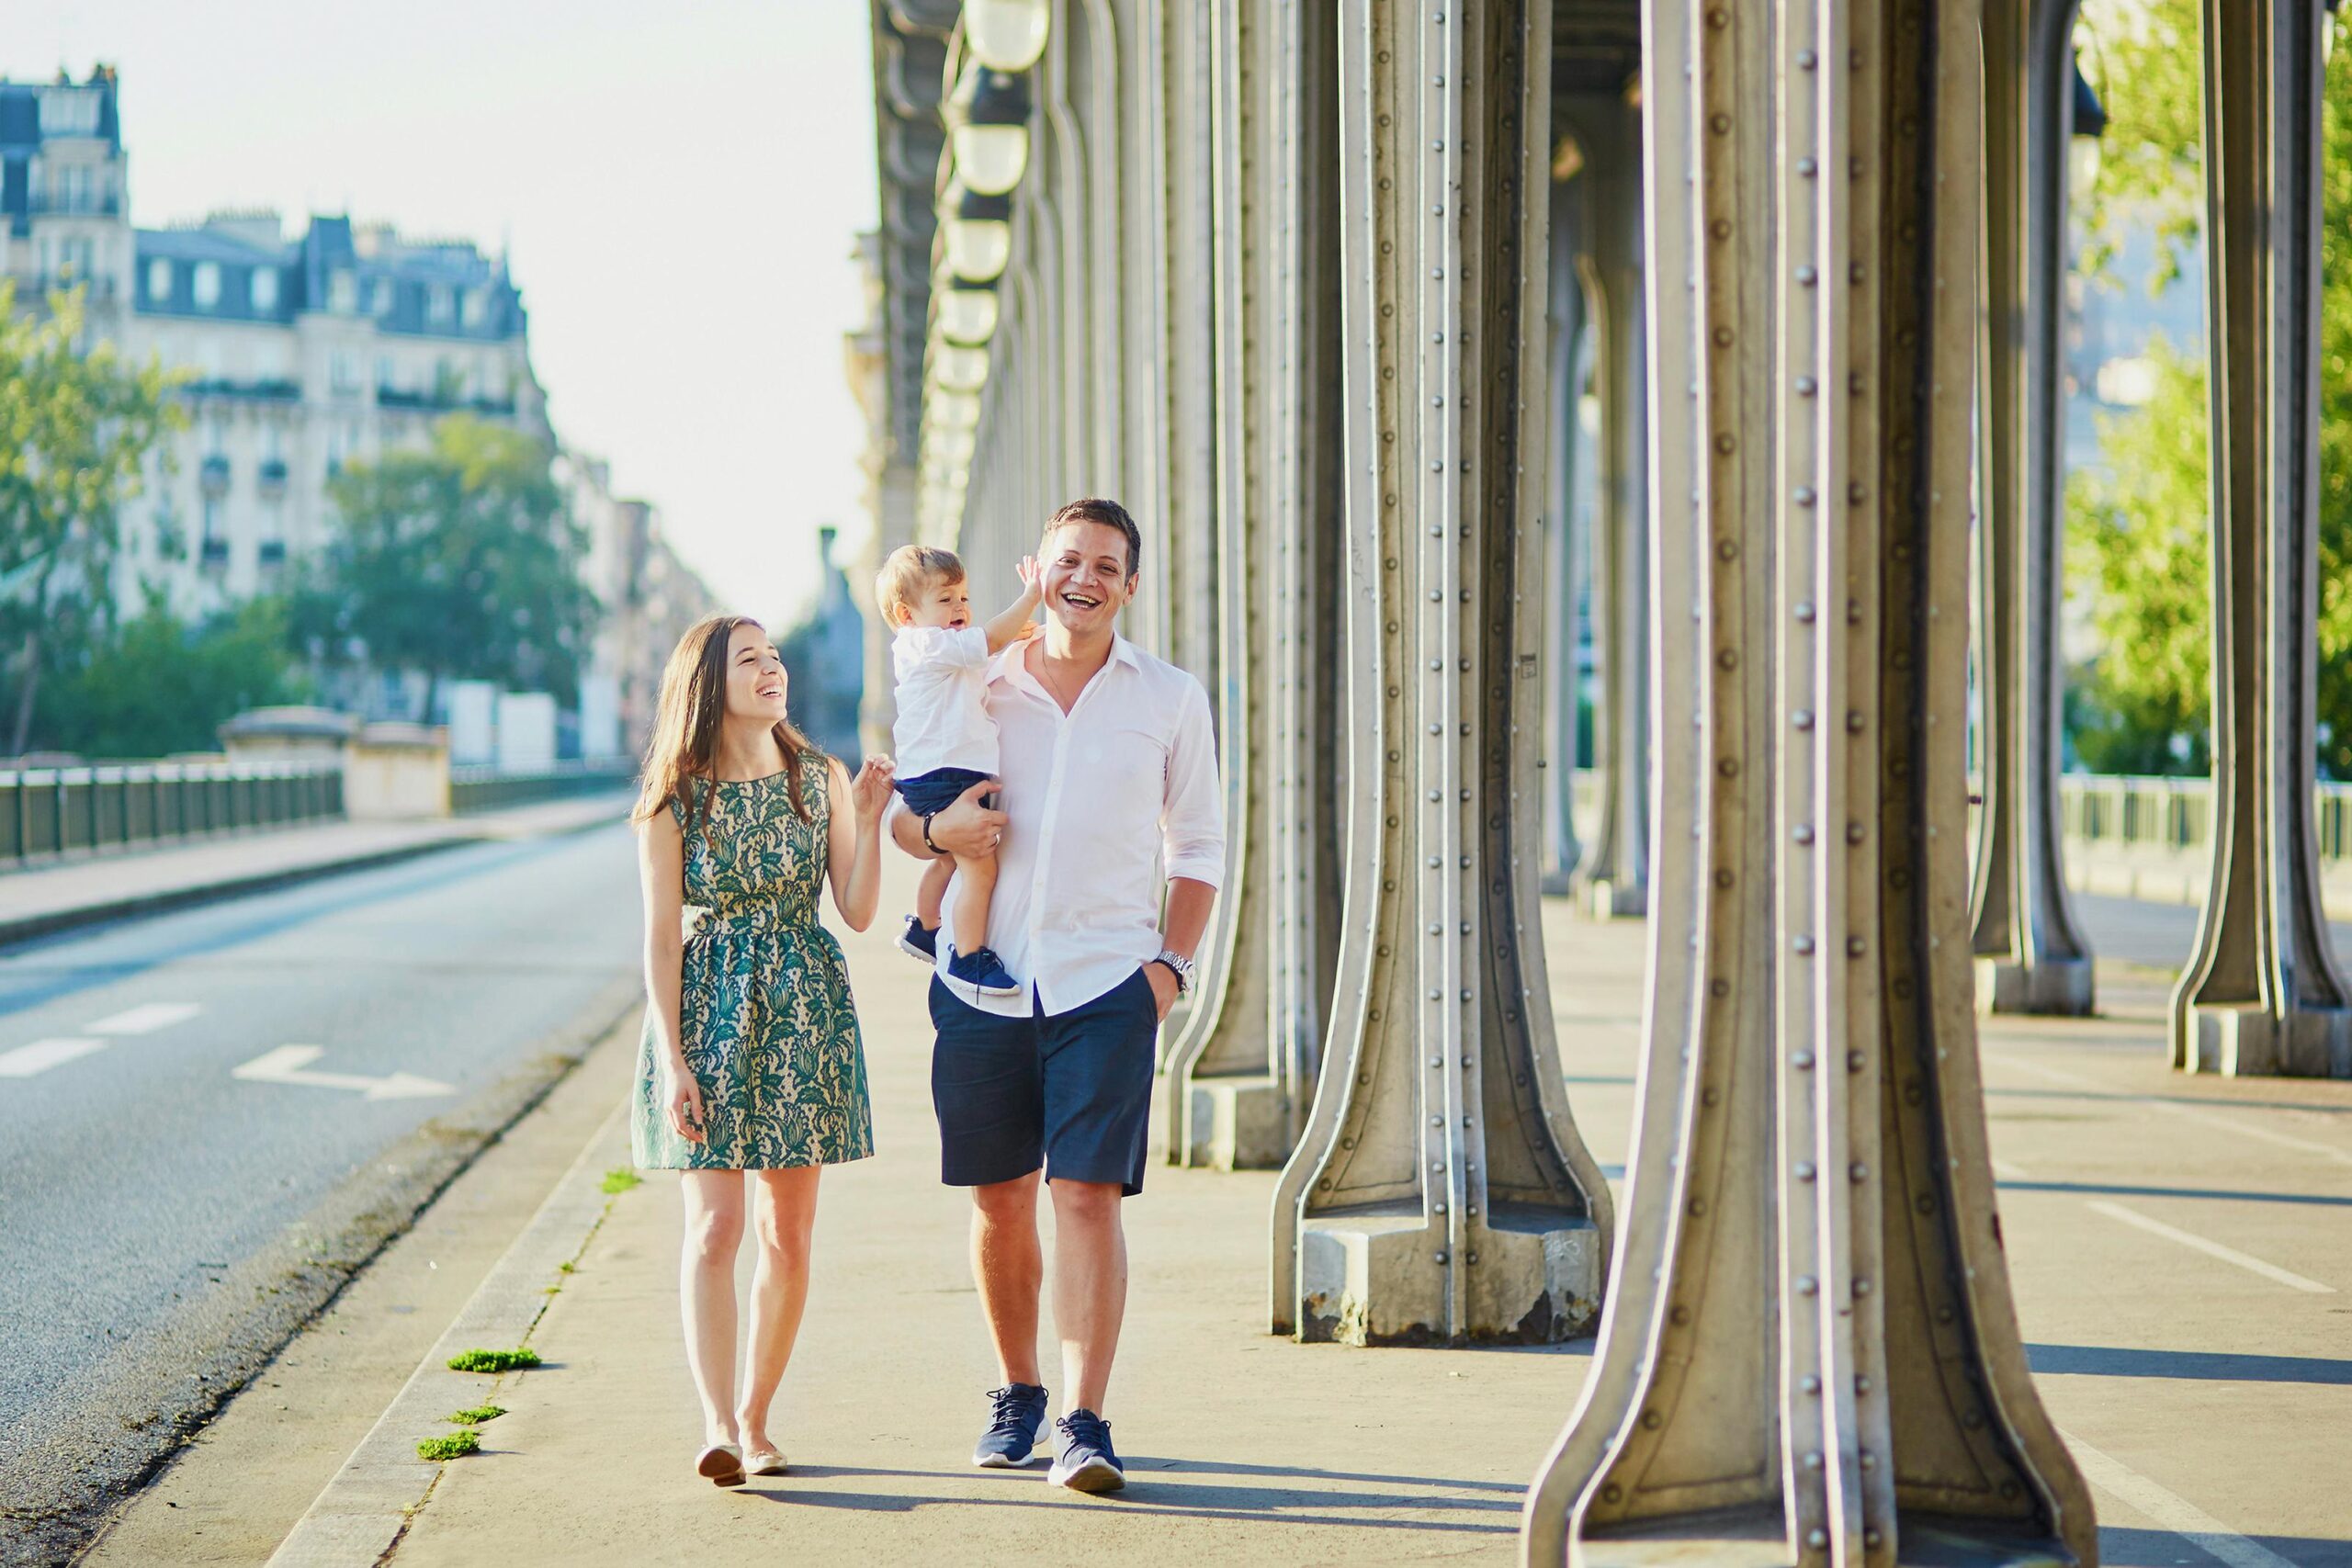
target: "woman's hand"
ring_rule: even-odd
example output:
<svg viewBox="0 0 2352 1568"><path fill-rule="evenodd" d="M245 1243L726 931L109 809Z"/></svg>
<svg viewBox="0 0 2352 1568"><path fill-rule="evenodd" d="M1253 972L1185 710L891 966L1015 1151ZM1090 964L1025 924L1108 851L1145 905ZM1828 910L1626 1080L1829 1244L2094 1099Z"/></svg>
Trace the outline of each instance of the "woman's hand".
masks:
<svg viewBox="0 0 2352 1568"><path fill-rule="evenodd" d="M658 1069L654 1091L669 1127L689 1144L702 1144L706 1138L705 1106L697 1080L681 1059L666 1058Z"/></svg>
<svg viewBox="0 0 2352 1568"><path fill-rule="evenodd" d="M894 761L888 757L876 756L865 758L851 784L851 795L860 829L871 829L878 823L890 797Z"/></svg>

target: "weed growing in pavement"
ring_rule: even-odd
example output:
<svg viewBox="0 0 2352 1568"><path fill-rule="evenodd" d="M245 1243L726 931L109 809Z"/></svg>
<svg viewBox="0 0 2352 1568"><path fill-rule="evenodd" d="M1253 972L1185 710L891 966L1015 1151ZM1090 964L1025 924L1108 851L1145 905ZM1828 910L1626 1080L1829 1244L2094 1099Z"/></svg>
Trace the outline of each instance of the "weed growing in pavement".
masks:
<svg viewBox="0 0 2352 1568"><path fill-rule="evenodd" d="M450 1358L447 1364L451 1370L476 1372L499 1372L537 1367L542 1363L539 1354L529 1347L519 1347L509 1349L469 1349Z"/></svg>
<svg viewBox="0 0 2352 1568"><path fill-rule="evenodd" d="M472 1429L466 1429L455 1433L422 1440L417 1445L418 1457L426 1461L448 1461L476 1452L480 1447L480 1438Z"/></svg>
<svg viewBox="0 0 2352 1568"><path fill-rule="evenodd" d="M632 1168L623 1167L608 1170L603 1179L602 1190L607 1194L618 1194L641 1184L641 1179Z"/></svg>
<svg viewBox="0 0 2352 1568"><path fill-rule="evenodd" d="M456 1412L445 1418L455 1424L470 1427L480 1426L507 1413L505 1408L492 1404L481 1405Z"/></svg>
<svg viewBox="0 0 2352 1568"><path fill-rule="evenodd" d="M568 1260L559 1264L559 1271L568 1275L576 1271L576 1265L572 1262Z"/></svg>

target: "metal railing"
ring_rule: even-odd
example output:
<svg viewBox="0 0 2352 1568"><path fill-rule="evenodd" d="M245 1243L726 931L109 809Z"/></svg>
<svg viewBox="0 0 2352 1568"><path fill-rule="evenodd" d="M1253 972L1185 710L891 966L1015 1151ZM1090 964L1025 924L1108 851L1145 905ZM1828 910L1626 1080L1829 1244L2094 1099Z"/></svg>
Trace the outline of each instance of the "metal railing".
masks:
<svg viewBox="0 0 2352 1568"><path fill-rule="evenodd" d="M2062 829L2070 843L2094 848L2177 852L2205 849L2211 842L2213 808L2210 778L2068 774L2061 782ZM2352 784L2322 783L2316 787L2314 835L2322 861L2352 861Z"/></svg>
<svg viewBox="0 0 2352 1568"><path fill-rule="evenodd" d="M345 812L341 770L282 765L153 762L0 771L0 867L114 852L127 847L225 834L250 829L341 818Z"/></svg>
<svg viewBox="0 0 2352 1568"><path fill-rule="evenodd" d="M452 814L459 815L628 788L637 776L637 764L631 760L561 762L549 769L526 773L503 773L493 766L452 767L450 774L450 798Z"/></svg>

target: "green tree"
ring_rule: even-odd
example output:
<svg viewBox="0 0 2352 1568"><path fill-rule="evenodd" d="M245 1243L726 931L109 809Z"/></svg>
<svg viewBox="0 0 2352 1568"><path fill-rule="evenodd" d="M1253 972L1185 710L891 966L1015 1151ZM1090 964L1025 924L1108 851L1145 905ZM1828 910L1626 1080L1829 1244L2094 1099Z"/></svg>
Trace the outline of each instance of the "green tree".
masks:
<svg viewBox="0 0 2352 1568"><path fill-rule="evenodd" d="M587 543L550 472L548 449L524 434L458 413L437 422L429 446L347 466L329 488L340 525L302 596L295 628L342 655L356 639L370 665L419 671L426 677L425 717L445 679L479 679L554 693L561 702L572 702L600 607L578 573Z"/></svg>
<svg viewBox="0 0 2352 1568"><path fill-rule="evenodd" d="M279 597L254 598L195 626L175 617L158 592L91 657L54 676L55 713L44 722L43 736L51 745L94 757L145 758L175 752L216 750L218 726L246 708L300 701L310 694L307 676L296 664L289 647L288 604Z"/></svg>
<svg viewBox="0 0 2352 1568"><path fill-rule="evenodd" d="M2138 768L2172 757L2176 766L2204 766L2210 712L2211 556L2207 378L2203 359L2157 347L2151 400L2130 413L2099 421L2105 472L2076 472L2067 491L2070 570L2104 647L2077 705L2076 750L2091 767ZM2094 269L2129 222L2153 222L2159 249L2158 288L2177 276L2185 247L2196 242L2202 208L2201 48L2196 0L2151 0L2132 6L2095 2L2084 11L2085 62L2109 114L2098 180L2086 196ZM2331 777L2352 776L2352 682L2340 677L2352 655L2352 13L2329 19L2336 39L2324 88L2319 648L2320 768Z"/></svg>
<svg viewBox="0 0 2352 1568"><path fill-rule="evenodd" d="M175 379L152 362L144 368L127 365L109 343L85 351L82 291L51 294L46 318L16 313L13 284L0 279L0 646L14 649L17 673L9 750L21 754L29 740L44 671L102 636L111 618L113 572L119 539L119 507L140 491L142 462L163 435L185 423L185 412L170 397Z"/></svg>

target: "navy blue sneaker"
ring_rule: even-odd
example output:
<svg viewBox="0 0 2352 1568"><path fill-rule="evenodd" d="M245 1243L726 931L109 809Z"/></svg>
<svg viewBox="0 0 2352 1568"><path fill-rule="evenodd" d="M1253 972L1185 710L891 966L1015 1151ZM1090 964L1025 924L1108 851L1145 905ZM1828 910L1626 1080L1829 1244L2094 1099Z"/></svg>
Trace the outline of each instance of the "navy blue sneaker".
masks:
<svg viewBox="0 0 2352 1568"><path fill-rule="evenodd" d="M1119 1490L1125 1486L1124 1470L1112 1446L1108 1423L1091 1411L1073 1410L1056 1423L1063 1440L1048 1473L1048 1482L1084 1493L1100 1493Z"/></svg>
<svg viewBox="0 0 2352 1568"><path fill-rule="evenodd" d="M910 914L898 942L899 950L929 967L936 965L936 945L940 928L936 926L926 928L922 926L918 916Z"/></svg>
<svg viewBox="0 0 2352 1568"><path fill-rule="evenodd" d="M952 952L946 970L950 979L979 995L999 996L1018 996L1021 991L1020 983L1012 976L992 949L984 946L968 953Z"/></svg>
<svg viewBox="0 0 2352 1568"><path fill-rule="evenodd" d="M1016 1383L989 1392L992 1409L990 1425L974 1450L973 1463L981 1468L1018 1468L1029 1465L1041 1456L1035 1449L1045 1422L1048 1393L1043 1386Z"/></svg>

